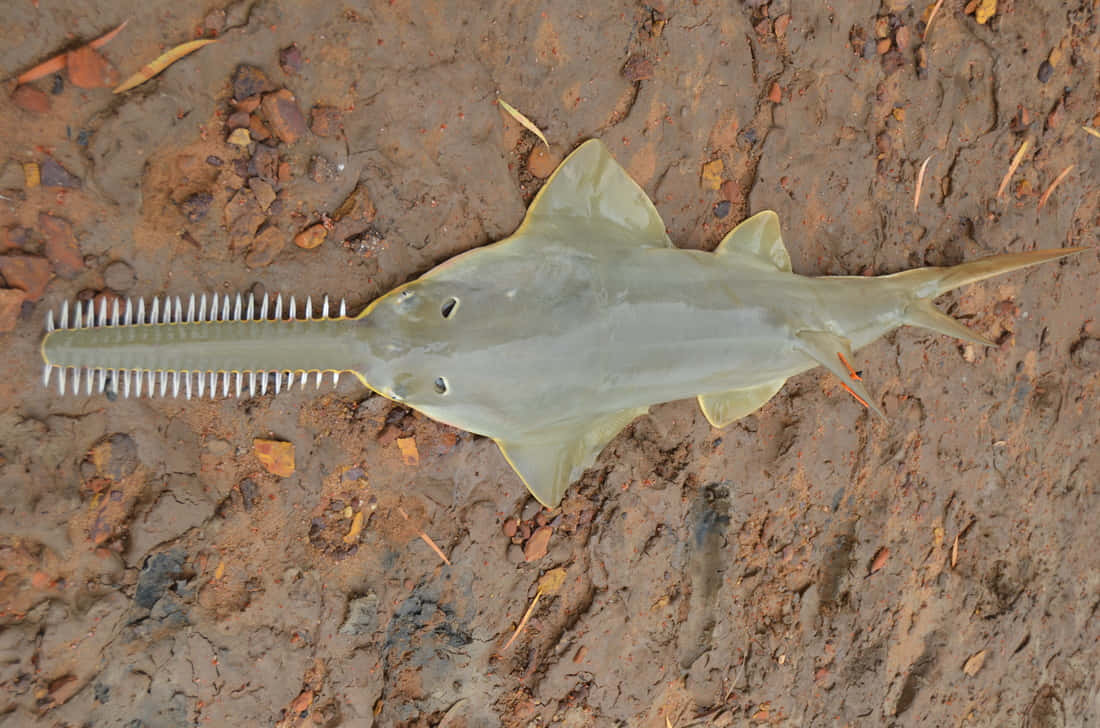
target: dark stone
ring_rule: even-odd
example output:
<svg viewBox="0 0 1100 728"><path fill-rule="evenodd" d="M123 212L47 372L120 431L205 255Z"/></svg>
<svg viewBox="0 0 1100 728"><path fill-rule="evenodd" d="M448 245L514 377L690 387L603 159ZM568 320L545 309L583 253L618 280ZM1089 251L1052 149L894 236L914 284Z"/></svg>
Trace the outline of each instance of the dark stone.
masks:
<svg viewBox="0 0 1100 728"><path fill-rule="evenodd" d="M714 205L713 210L715 217L722 219L728 216L732 206L729 200L723 200Z"/></svg>
<svg viewBox="0 0 1100 728"><path fill-rule="evenodd" d="M234 98L240 100L275 90L275 86L261 69L247 64L240 64L234 73L232 81Z"/></svg>
<svg viewBox="0 0 1100 728"><path fill-rule="evenodd" d="M82 186L82 182L79 178L72 174L59 163L51 157L47 156L40 166L41 184L47 187L70 188L78 188Z"/></svg>
<svg viewBox="0 0 1100 728"><path fill-rule="evenodd" d="M291 45L279 51L279 64L283 71L288 74L296 74L301 70L303 63L303 57L300 49L295 42Z"/></svg>
<svg viewBox="0 0 1100 728"><path fill-rule="evenodd" d="M177 549L153 554L146 559L138 578L134 599L135 606L145 609L151 609L180 576L185 558L184 551Z"/></svg>
<svg viewBox="0 0 1100 728"><path fill-rule="evenodd" d="M265 144L257 144L246 169L246 173L241 175L242 177L257 176L274 185L278 178L279 155L275 148Z"/></svg>
<svg viewBox="0 0 1100 728"><path fill-rule="evenodd" d="M251 478L246 478L240 482L239 487L243 505L245 511L249 511L253 508L259 497L258 488L255 482Z"/></svg>
<svg viewBox="0 0 1100 728"><path fill-rule="evenodd" d="M197 193L185 199L180 205L180 209L190 222L194 223L199 221L206 216L213 201L213 196L209 193Z"/></svg>
<svg viewBox="0 0 1100 728"><path fill-rule="evenodd" d="M1040 82L1044 84L1049 81L1053 73L1053 67L1048 60L1044 60L1040 65L1038 70L1037 77Z"/></svg>

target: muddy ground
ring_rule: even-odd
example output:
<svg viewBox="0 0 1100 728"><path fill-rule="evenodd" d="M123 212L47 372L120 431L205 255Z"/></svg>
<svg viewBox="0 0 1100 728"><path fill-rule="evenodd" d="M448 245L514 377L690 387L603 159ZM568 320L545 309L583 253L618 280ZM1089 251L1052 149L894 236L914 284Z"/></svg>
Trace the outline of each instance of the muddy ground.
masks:
<svg viewBox="0 0 1100 728"><path fill-rule="evenodd" d="M664 404L626 428L554 512L540 511L491 441L447 428L343 380L337 389L197 402L61 395L41 388L38 349L47 310L78 297L256 291L346 297L355 309L450 257L511 233L553 163L582 140L599 136L653 198L678 246L711 249L740 218L766 208L778 210L797 273L880 274L1000 252L1098 243L1100 140L1081 127L1100 125L1098 10L1095 0L1001 2L984 24L988 3L943 2L924 40L928 7L904 0L796 3L478 3L86 2L12 0L1 11L0 74L9 79L60 51L78 48L130 17L130 24L100 51L123 78L170 46L201 36L219 39L130 93L77 87L65 72L45 76L0 109L3 258L8 319L0 399L0 726L664 726L783 725L1087 726L1100 724L1100 553L1098 549L1100 264L1094 251L945 296L940 306L999 344L988 351L919 330L900 330L860 352L857 365L890 419L874 420L821 370L794 378L760 412L717 432L690 401ZM274 476L253 453L256 437L291 443L297 460L292 475ZM493 103L499 94L539 124L553 145L549 156ZM547 573L565 580L543 595L516 641L507 644ZM281 88L293 95L280 109L233 103ZM331 225L319 247L300 248L293 238L314 224ZM1001 196L997 190L1023 142L1030 142ZM226 142L234 126L251 127L241 147ZM1040 207L1040 197L1067 166L1075 165ZM420 536L422 531L450 558L447 567ZM29 187L27 162L36 164L42 183ZM915 182L928 156L917 210Z"/></svg>

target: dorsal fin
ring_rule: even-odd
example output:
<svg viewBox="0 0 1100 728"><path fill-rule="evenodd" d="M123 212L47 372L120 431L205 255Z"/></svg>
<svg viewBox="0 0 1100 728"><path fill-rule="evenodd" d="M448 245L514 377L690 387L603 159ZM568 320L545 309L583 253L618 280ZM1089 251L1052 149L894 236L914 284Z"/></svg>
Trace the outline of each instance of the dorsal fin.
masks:
<svg viewBox="0 0 1100 728"><path fill-rule="evenodd" d="M778 216L774 211L768 210L759 213L745 220L727 234L714 252L718 255L740 255L785 272L791 272L791 261L781 236Z"/></svg>
<svg viewBox="0 0 1100 728"><path fill-rule="evenodd" d="M569 226L571 234L580 225L590 237L594 233L596 239L577 241L597 243L599 238L613 236L620 242L629 241L643 247L673 247L660 215L644 191L613 158L605 145L597 138L583 143L564 160L535 197L522 224L513 237L520 235L528 228Z"/></svg>

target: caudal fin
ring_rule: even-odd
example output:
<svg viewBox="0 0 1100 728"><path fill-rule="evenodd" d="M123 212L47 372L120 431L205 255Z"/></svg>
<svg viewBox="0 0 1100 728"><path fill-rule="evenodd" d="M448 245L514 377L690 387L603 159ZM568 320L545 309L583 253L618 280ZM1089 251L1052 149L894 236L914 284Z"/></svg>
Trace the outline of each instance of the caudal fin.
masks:
<svg viewBox="0 0 1100 728"><path fill-rule="evenodd" d="M925 328L957 338L985 345L994 345L991 341L971 331L958 322L936 309L931 300L942 294L962 286L1023 268L1064 257L1088 249L1083 247L1068 248L996 255L950 267L930 267L902 272L889 277L905 284L916 298L909 306L904 317L904 323Z"/></svg>

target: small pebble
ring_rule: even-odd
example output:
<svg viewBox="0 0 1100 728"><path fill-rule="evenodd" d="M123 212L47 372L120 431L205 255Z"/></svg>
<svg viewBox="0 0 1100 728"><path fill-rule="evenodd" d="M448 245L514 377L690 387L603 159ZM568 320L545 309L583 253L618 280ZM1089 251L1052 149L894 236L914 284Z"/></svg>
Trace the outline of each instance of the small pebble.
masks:
<svg viewBox="0 0 1100 728"><path fill-rule="evenodd" d="M1040 82L1045 84L1049 81L1053 73L1053 67L1048 60L1044 60L1040 65L1038 70L1037 77Z"/></svg>

